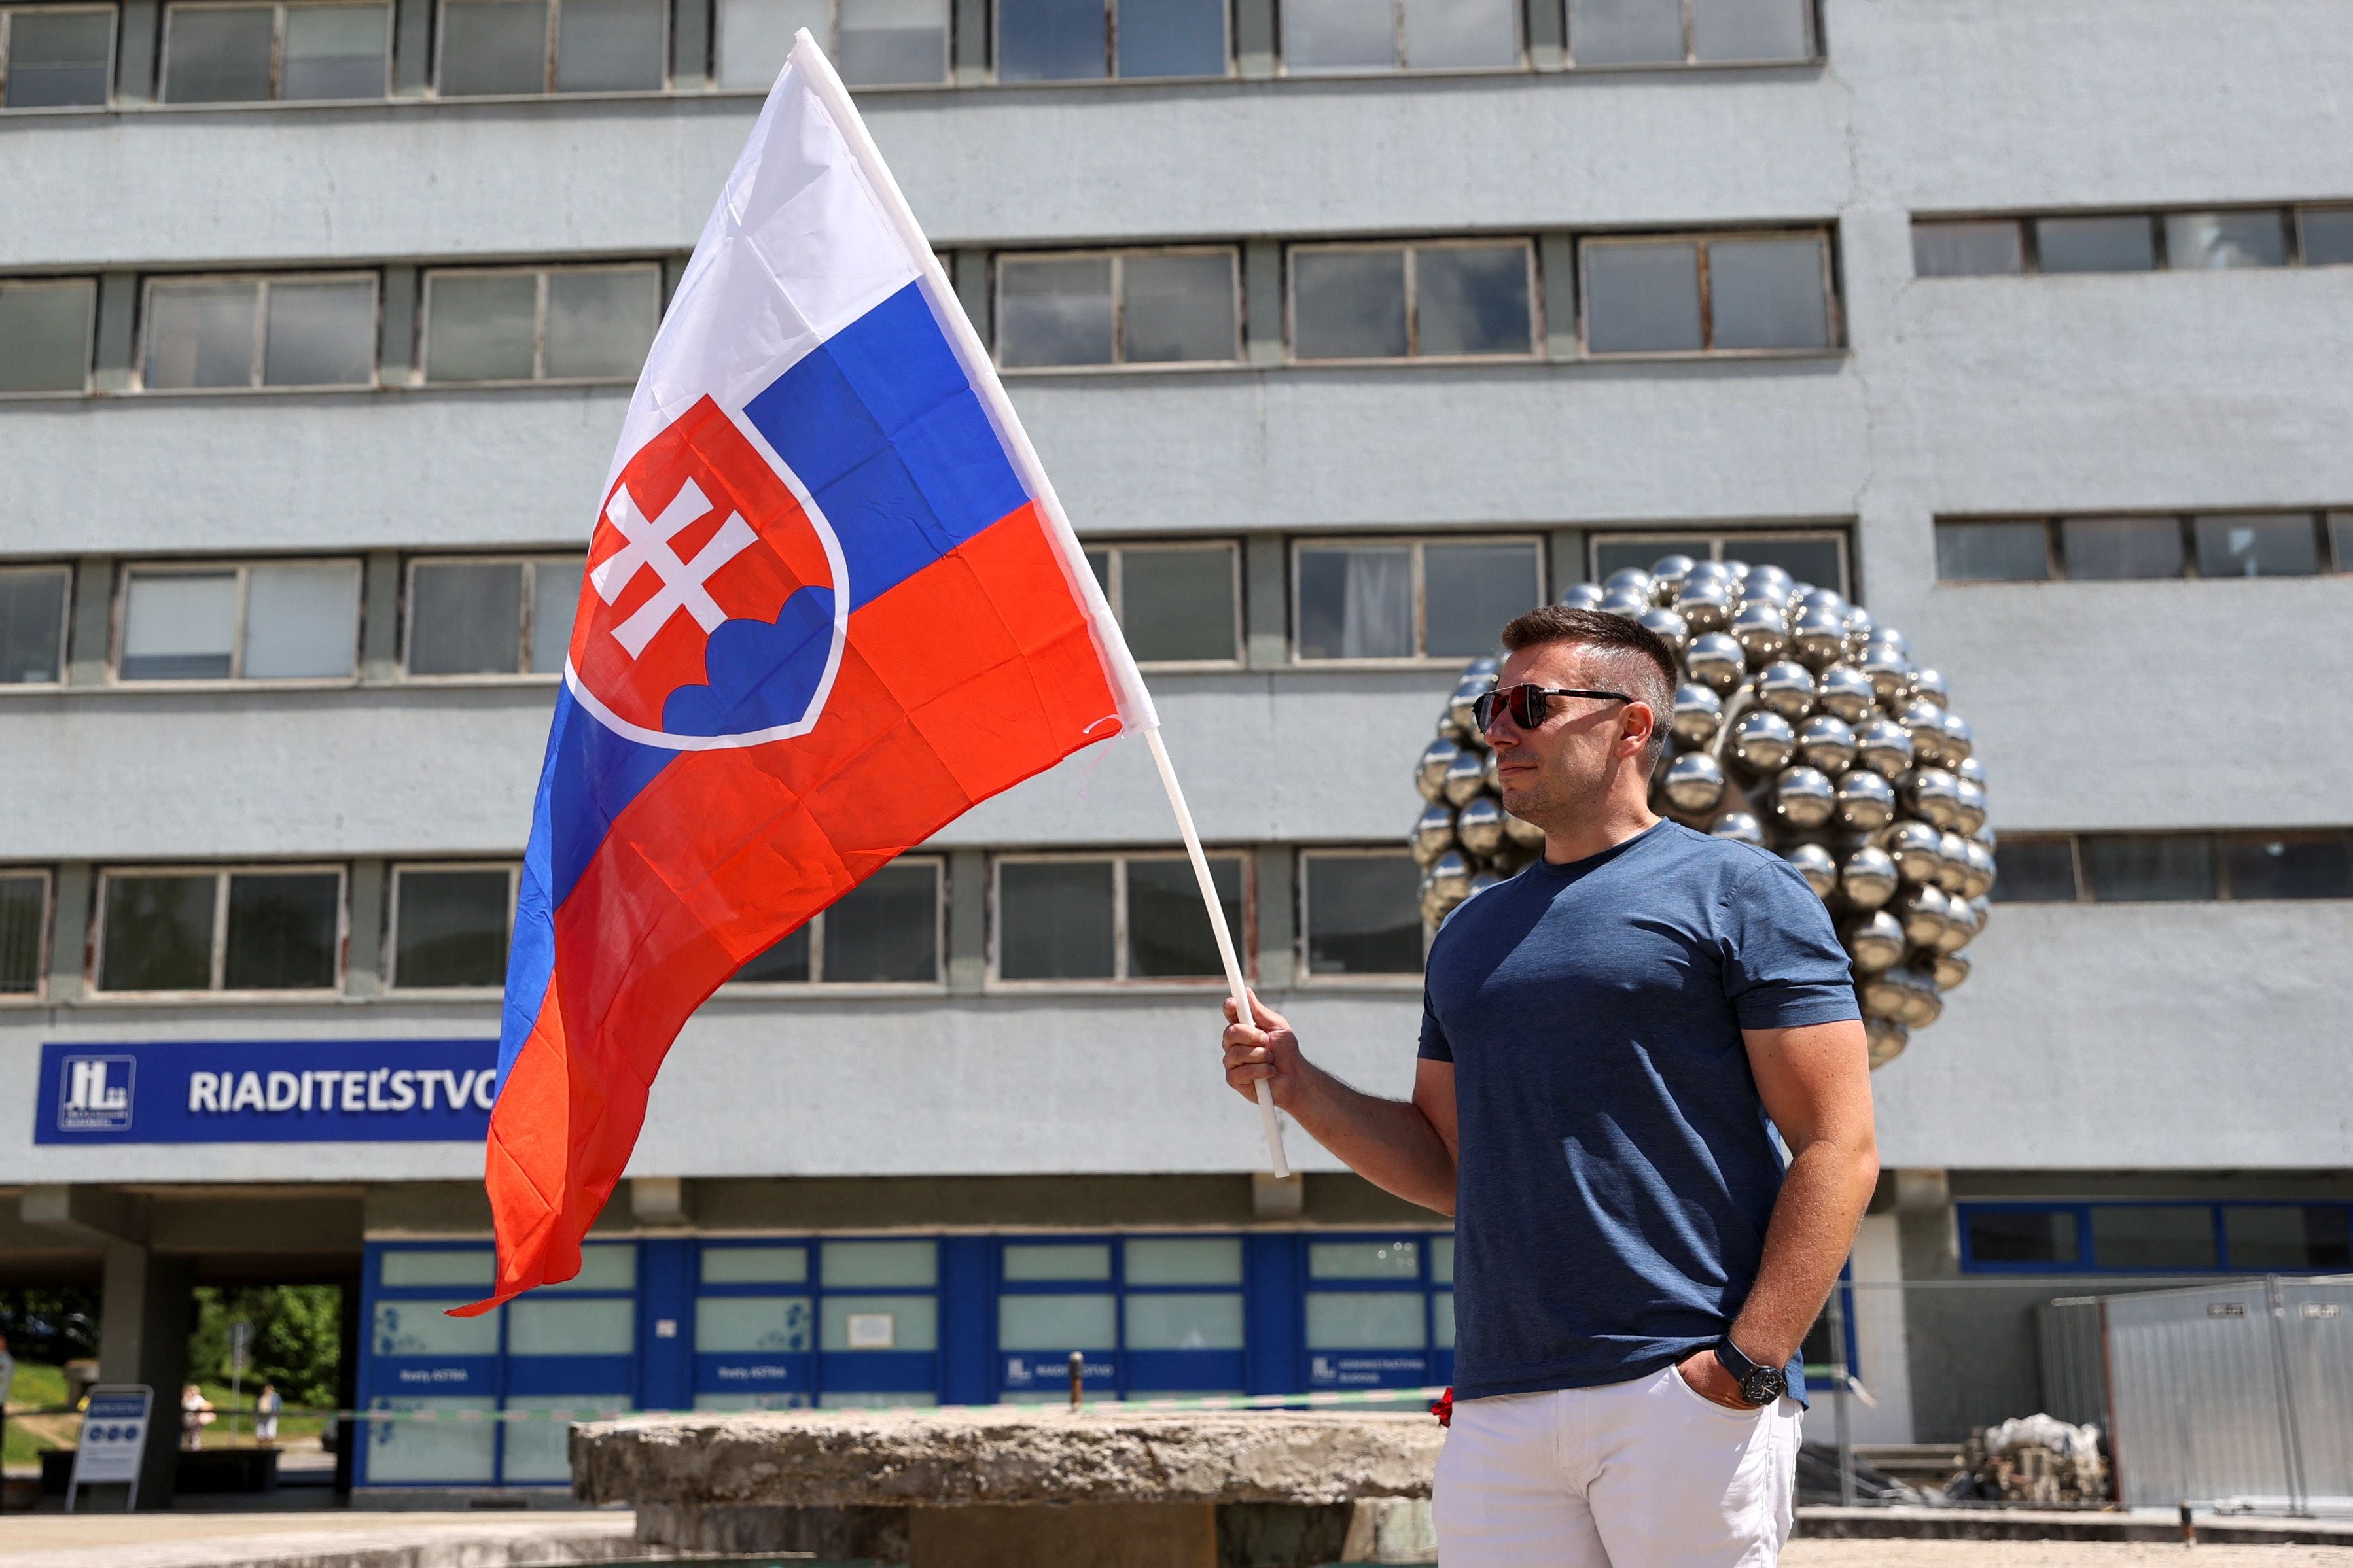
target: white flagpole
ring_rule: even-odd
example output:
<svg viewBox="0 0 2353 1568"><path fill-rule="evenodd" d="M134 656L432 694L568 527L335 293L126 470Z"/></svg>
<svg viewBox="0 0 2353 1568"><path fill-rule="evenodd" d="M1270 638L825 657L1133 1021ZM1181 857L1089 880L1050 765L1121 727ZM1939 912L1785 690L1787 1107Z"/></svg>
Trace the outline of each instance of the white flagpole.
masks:
<svg viewBox="0 0 2353 1568"><path fill-rule="evenodd" d="M930 286L926 291L965 369L969 382L982 399L1047 521L1072 587L1087 604L1100 637L1115 655L1110 673L1120 693L1125 727L1141 730L1146 738L1199 886L1231 995L1243 1021L1255 1021L1242 972L1198 833L1159 731L1157 713L1043 467L954 288L844 85L807 28L798 31L790 62L808 66L811 82ZM1291 1175L1270 1087L1261 1079L1255 1094L1274 1175Z"/></svg>

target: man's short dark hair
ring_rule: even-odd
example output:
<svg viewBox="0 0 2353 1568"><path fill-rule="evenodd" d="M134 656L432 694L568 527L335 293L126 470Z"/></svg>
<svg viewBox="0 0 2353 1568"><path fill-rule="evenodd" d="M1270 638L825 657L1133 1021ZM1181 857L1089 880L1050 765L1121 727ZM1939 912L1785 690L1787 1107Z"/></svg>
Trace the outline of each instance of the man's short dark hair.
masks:
<svg viewBox="0 0 2353 1568"><path fill-rule="evenodd" d="M1519 616L1504 628L1501 641L1508 653L1556 642L1601 649L1613 678L1629 695L1644 702L1652 710L1653 729L1644 762L1654 764L1665 744L1680 674L1673 649L1656 633L1631 617L1608 612L1549 605Z"/></svg>

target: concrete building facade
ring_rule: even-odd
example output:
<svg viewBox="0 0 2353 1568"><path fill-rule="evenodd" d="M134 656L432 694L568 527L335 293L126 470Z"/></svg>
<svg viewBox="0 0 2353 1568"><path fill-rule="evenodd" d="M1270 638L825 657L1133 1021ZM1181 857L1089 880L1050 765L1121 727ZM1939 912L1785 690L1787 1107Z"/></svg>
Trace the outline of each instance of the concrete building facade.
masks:
<svg viewBox="0 0 2353 1568"><path fill-rule="evenodd" d="M1876 1079L1886 1178L1853 1262L1859 1431L1884 1441L1942 1439L2043 1402L2028 1310L2071 1280L2348 1264L2353 808L2341 712L2353 671L2353 18L2324 0L2111 7L2089 0L1517 1L1499 5L1240 0L1150 16L1012 0L392 0L376 5L0 4L0 1280L104 1280L107 1377L174 1387L189 1285L269 1278L349 1281L356 1399L488 1405L1020 1397L1071 1350L1106 1393L1442 1384L1452 1327L1445 1222L1373 1192L1293 1130L1294 1184L1263 1178L1256 1121L1215 1070L1219 981L1166 899L1176 833L1140 745L1092 749L953 824L884 891L706 1005L670 1053L638 1152L578 1288L460 1333L417 1309L487 1280L478 1130L393 1107L392 1072L470 1115L499 1005L479 955L530 821L559 630L636 364L793 24L826 29L1131 629L1264 994L1352 1081L1401 1093L1418 1018L1408 772L1479 624L1653 551L1821 563L1948 679L1989 771L2004 879L1968 987ZM441 1447L390 1425L360 1455L363 1485L543 1483L554 1451L525 1423ZM350 1138L299 1131L317 1075L345 1098Z"/></svg>

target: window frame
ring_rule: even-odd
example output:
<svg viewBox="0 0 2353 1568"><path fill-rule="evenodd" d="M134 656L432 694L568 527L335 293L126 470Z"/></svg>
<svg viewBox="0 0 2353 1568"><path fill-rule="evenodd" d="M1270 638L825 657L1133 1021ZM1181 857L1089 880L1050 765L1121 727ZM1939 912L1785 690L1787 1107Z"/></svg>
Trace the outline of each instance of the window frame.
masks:
<svg viewBox="0 0 2353 1568"><path fill-rule="evenodd" d="M75 572L70 563L26 561L0 563L0 578L54 573L61 574L59 626L55 666L56 679L46 682L0 682L0 693L51 694L66 685L71 639Z"/></svg>
<svg viewBox="0 0 2353 1568"><path fill-rule="evenodd" d="M987 26L989 79L992 83L1018 89L1047 88L1122 81L1162 83L1211 81L1233 79L1237 73L1232 5L1229 3L1219 5L1224 69L1217 76L1128 76L1118 71L1120 0L1103 0L1104 14L1105 69L1102 78L1039 79L1005 79L1000 73L1003 6L1000 0L993 0L988 8ZM828 0L828 27L838 27L839 0ZM950 51L953 56L955 25L951 16Z"/></svg>
<svg viewBox="0 0 2353 1568"><path fill-rule="evenodd" d="M1602 582L1596 556L1601 546L1656 542L1663 553L1696 554L1694 544L1708 545L1706 559L1718 562L1738 558L1729 553L1745 539L1824 539L1833 541L1838 548L1841 582L1816 586L1831 586L1852 602L1858 602L1852 586L1857 577L1852 524L1807 522L1782 526L1761 524L1750 529L1723 531L1591 531L1585 535L1584 567L1588 582Z"/></svg>
<svg viewBox="0 0 2353 1568"><path fill-rule="evenodd" d="M1455 1346L1439 1344L1437 1296L1452 1295L1457 1287L1452 1270L1445 1281L1435 1279L1434 1255L1439 1239L1456 1240L1453 1229L1317 1229L1305 1232L1297 1256L1295 1341L1312 1389L1339 1386L1336 1375L1319 1380L1316 1363L1324 1359L1419 1356L1422 1380L1451 1379ZM1309 1311L1311 1299L1317 1295L1416 1294L1420 1298L1422 1342L1419 1347L1317 1347L1310 1342ZM1395 1244L1410 1242L1417 1250L1414 1276L1317 1276L1314 1271L1313 1248L1317 1243ZM1414 1386L1411 1373L1393 1378L1384 1376L1374 1386Z"/></svg>
<svg viewBox="0 0 2353 1568"><path fill-rule="evenodd" d="M2254 507L2189 512L2126 510L2045 514L1938 515L1932 520L1932 530L1983 524L2034 524L2043 529L2047 571L2042 578L1935 577L1937 586L2031 587L2055 583L2137 584L2179 582L2281 583L2353 575L2353 563L2337 547L2337 531L2331 525L2332 516L2347 510L2325 505L2314 507ZM2209 576L2199 567L2197 520L2227 516L2287 519L2305 518L2316 531L2317 570L2311 574ZM2178 530L2184 568L2178 575L2157 577L2079 577L2071 573L2065 552L2065 522L2111 520L2170 521Z"/></svg>
<svg viewBox="0 0 2353 1568"><path fill-rule="evenodd" d="M0 402L89 396L93 392L95 343L100 285L95 274L83 273L0 278L0 287L9 290L88 285L91 308L85 315L82 356L82 379L79 388L65 388L0 391ZM0 52L0 99L5 99L5 55ZM0 7L0 43L5 43L5 26L12 11ZM96 6L27 7L17 9L96 10ZM61 112L65 110L21 110L16 113Z"/></svg>
<svg viewBox="0 0 2353 1568"><path fill-rule="evenodd" d="M2151 1196L2080 1200L1963 1199L1955 1204L1960 1269L1966 1274L2054 1275L2099 1275L2152 1277L2193 1276L2248 1276L2295 1270L2245 1268L2232 1264L2229 1247L2227 1213L2231 1208L2353 1208L2353 1203L2335 1198L2266 1198L2255 1197L2177 1198ZM2094 1209L2117 1208L2204 1208L2211 1211L2215 1262L2213 1266L2180 1265L2145 1268L2099 1264L2094 1258L2092 1216ZM2075 1230L2076 1260L2069 1263L1979 1261L1975 1256L1969 1221L1979 1212L2069 1214Z"/></svg>
<svg viewBox="0 0 2353 1568"><path fill-rule="evenodd" d="M156 101L215 108L240 107L253 103L370 103L392 99L396 46L394 7L389 0L166 0L155 65ZM256 9L267 4L274 13L269 64L269 96L264 100L173 100L163 97L168 84L173 20L178 13L195 10ZM383 13L385 79L384 91L376 97L318 100L284 98L282 87L288 9L298 2L306 8L376 9Z"/></svg>
<svg viewBox="0 0 2353 1568"><path fill-rule="evenodd" d="M29 876L40 879L43 889L36 945L36 964L33 987L27 992L0 991L0 1008L43 1005L48 1001L50 968L54 961L55 923L57 900L57 875L54 867L47 865L0 864L0 879L14 879Z"/></svg>
<svg viewBox="0 0 2353 1568"><path fill-rule="evenodd" d="M1136 848L1018 849L990 853L988 860L986 991L1013 993L1063 992L1194 992L1226 988L1223 971L1198 976L1136 976L1128 973L1132 957L1128 870L1131 860L1190 864L1186 849ZM1113 865L1113 975L1094 977L1006 978L1002 973L1003 922L1002 868L1007 864L1099 863L1106 861ZM1204 845L1205 857L1212 862L1224 858L1240 862L1241 921L1230 934L1246 981L1257 983L1258 889L1253 846Z"/></svg>
<svg viewBox="0 0 2353 1568"><path fill-rule="evenodd" d="M1292 68L1284 47L1281 0L1277 2L1275 23L1275 67L1277 76L1308 80L1405 75L1493 75L1528 72L1532 68L1526 6L1521 0L1514 0L1509 7L1514 33L1514 60L1508 64L1490 66L1415 66L1407 60L1405 8L1409 0L1391 0L1391 64L1387 67L1363 66ZM1689 41L1688 19L1690 0L1683 0L1686 23L1686 54ZM1232 29L1229 7L1229 37L1230 41ZM1812 0L1801 0L1810 12Z"/></svg>
<svg viewBox="0 0 2353 1568"><path fill-rule="evenodd" d="M511 672L477 672L459 674L415 674L409 669L417 599L416 569L421 565L521 565L522 569L516 647L518 667L528 662L537 607L535 567L542 563L568 563L576 557L571 552L508 552L478 554L422 552L404 557L401 569L397 679L425 685L548 684L562 681L564 670L517 669ZM585 552L577 557L585 563Z"/></svg>
<svg viewBox="0 0 2353 1568"><path fill-rule="evenodd" d="M293 395L371 391L384 385L382 361L385 302L384 279L380 268L349 268L285 271L162 272L144 274L139 279L139 318L132 370L133 390L140 395L209 397L221 395ZM257 283L248 383L241 386L150 388L147 377L154 325L154 291L159 285ZM272 384L266 382L269 291L273 284L347 283L365 280L371 294L372 342L367 381L323 384Z"/></svg>
<svg viewBox="0 0 2353 1568"><path fill-rule="evenodd" d="M2061 907L2107 905L2238 903L2270 905L2343 902L2353 899L2353 893L2279 899L2239 896L2230 874L2229 854L2232 839L2260 839L2272 835L2334 835L2353 840L2353 828L2318 825L2289 826L2272 826L2149 829L2092 829L2022 832L2009 840L2031 842L2067 841L2074 876L2074 898L2067 900L2001 900L2005 903ZM2198 837L2207 840L2214 891L2211 897L2173 900L2132 900L2097 897L2082 843L2086 837L2108 839L2152 837Z"/></svg>
<svg viewBox="0 0 2353 1568"><path fill-rule="evenodd" d="M522 867L520 860L443 859L394 861L387 868L385 888L386 900L379 969L385 991L408 997L473 996L499 994L503 982L483 985L403 985L397 972L402 878L408 873L507 871L508 879L505 941L510 954L512 949L516 901Z"/></svg>
<svg viewBox="0 0 2353 1568"><path fill-rule="evenodd" d="M988 346L992 363L1001 374L1013 375L1158 372L1190 369L1234 369L1245 364L1245 293L1240 247L1229 244L1186 245L996 251L989 255L989 307L994 325ZM1234 353L1227 359L1132 362L1125 358L1124 327L1126 308L1124 265L1129 258L1211 255L1226 257L1231 262ZM1109 260L1112 270L1112 360L1104 363L1008 366L1002 362L1005 263ZM1140 79L1210 80L1218 79Z"/></svg>
<svg viewBox="0 0 2353 1568"><path fill-rule="evenodd" d="M552 376L545 374L551 275L562 272L644 270L652 272L656 287L657 329L670 301L668 270L662 260L638 258L537 264L527 263L430 266L419 268L414 384L444 392L539 386L632 386L643 368L626 376ZM438 380L431 375L429 358L433 282L448 276L514 276L520 273L534 278L533 375L525 379ZM496 97L486 95L455 101L500 101ZM647 98L643 92L624 95Z"/></svg>
<svg viewBox="0 0 2353 1568"><path fill-rule="evenodd" d="M361 647L365 633L365 562L358 556L210 559L180 557L152 561L128 560L119 563L114 577L106 669L107 685L134 690L214 690L236 688L286 689L331 689L355 686L361 679ZM250 576L256 568L349 565L355 573L353 657L351 674L340 676L250 677L244 674L248 630ZM122 673L129 626L131 587L133 576L209 576L227 571L236 574L236 597L228 676L182 679L126 678Z"/></svg>
<svg viewBox="0 0 2353 1568"><path fill-rule="evenodd" d="M0 118L11 114L42 114L105 111L117 106L113 63L119 58L121 40L121 4L64 4L0 5ZM103 102L90 104L8 108L5 103L9 72L13 62L13 19L22 13L69 13L73 12L105 13L109 21L107 89Z"/></svg>
<svg viewBox="0 0 2353 1568"><path fill-rule="evenodd" d="M1836 221L1820 224L1677 231L1606 232L1574 235L1578 358L1607 363L1649 360L1683 361L1734 359L1775 360L1841 355L1850 352L1839 283ZM1826 342L1819 348L1717 348L1715 344L1711 247L1718 242L1736 243L1811 238L1819 243ZM1697 249L1697 290L1702 345L1691 350L1594 350L1590 344L1590 289L1588 259L1592 248L1687 243Z"/></svg>
<svg viewBox="0 0 2353 1568"><path fill-rule="evenodd" d="M1989 894L1991 902L2060 907L2087 904L2094 901L2089 896L2089 885L2081 848L2081 834L2073 832L2024 832L2002 837L2001 844L2061 842L2066 846L2073 896L2063 900L2012 898L1995 898ZM2002 884L1999 872L2000 844L1994 847L1998 875L1992 888L1999 889Z"/></svg>
<svg viewBox="0 0 2353 1568"><path fill-rule="evenodd" d="M2021 265L2016 273L1929 274L1919 272L1915 258L1912 278L1936 281L2001 277L2114 277L2147 275L2141 272L2044 272L2035 224L2043 218L2145 217L2151 225L2153 266L2147 272L2199 272L2215 269L2175 267L2166 235L2166 219L2197 214L2232 216L2273 214L2280 219L2285 244L2284 259L2280 268L2258 268L2250 270L2281 270L2346 264L2307 260L2305 221L2306 212L2353 212L2353 202L2322 200L2138 208L2090 207L2004 212L1908 212L1909 228L1949 223L2009 223L2018 230Z"/></svg>
<svg viewBox="0 0 2353 1568"><path fill-rule="evenodd" d="M1513 234L1386 240L1285 241L1282 246L1283 352L1287 365L1322 367L1384 366L1407 364L1481 365L1539 363L1546 357L1546 331L1538 247L1533 236ZM1424 250L1502 248L1512 246L1521 247L1525 258L1530 348L1524 353L1422 353L1418 350L1420 337L1418 257ZM1303 254L1373 253L1401 251L1408 351L1401 356L1305 357L1297 353L1297 270L1293 258Z"/></svg>
<svg viewBox="0 0 2353 1568"><path fill-rule="evenodd" d="M1362 858L1391 857L1410 860L1409 852L1403 845L1300 845L1293 854L1293 984L1296 988L1347 988L1388 991L1421 990L1426 984L1428 953L1435 932L1421 918L1418 907L1411 911L1422 951L1423 965L1418 970L1377 973L1318 972L1312 963L1308 862L1311 858Z"/></svg>
<svg viewBox="0 0 2353 1568"><path fill-rule="evenodd" d="M1430 545L1525 544L1535 551L1536 605L1549 602L1548 554L1543 534L1472 532L1459 534L1435 533L1293 535L1288 539L1288 604L1287 652L1291 667L1312 669L1357 669L1461 668L1462 656L1433 655L1420 650L1407 656L1324 658L1307 658L1301 650L1300 633L1302 623L1300 556L1303 551L1333 548L1409 548L1409 552L1415 648L1426 651L1428 640L1425 549Z"/></svg>
<svg viewBox="0 0 2353 1568"><path fill-rule="evenodd" d="M1695 28L1693 0L1681 0L1683 57L1682 60L1609 62L1583 66L1575 59L1575 23L1563 7L1563 51L1564 68L1597 71L1640 70L1671 70L1694 68L1752 69L1762 67L1820 65L1826 58L1821 22L1815 0L1798 0L1806 34L1809 53L1804 57L1783 59L1699 59L1695 54Z"/></svg>
<svg viewBox="0 0 2353 1568"><path fill-rule="evenodd" d="M1110 540L1081 540L1082 554L1108 553L1110 560L1104 595L1124 640L1124 595L1125 582L1124 556L1128 550L1205 552L1222 549L1230 554L1235 650L1229 658L1205 659L1136 659L1140 668L1176 672L1229 670L1241 667L1245 659L1248 631L1244 601L1243 545L1240 539L1158 539L1121 537Z"/></svg>
<svg viewBox="0 0 2353 1568"><path fill-rule="evenodd" d="M675 7L668 3L658 5L661 20L660 83L651 89L601 89L564 91L556 86L561 35L563 0L543 0L548 13L542 56L542 86L537 91L516 93L445 94L442 87L447 34L446 13L452 4L465 4L468 0L435 0L432 9L433 38L430 90L432 98L456 102L513 101L548 98L641 98L673 95L677 90L674 65ZM714 62L718 38L718 16L715 5L710 16L711 38L708 48ZM543 334L535 358L543 360L543 329L546 287L542 279L539 306ZM838 19L838 0L828 5L828 29ZM460 268L434 270L473 270ZM507 384L484 383L461 384Z"/></svg>
<svg viewBox="0 0 2353 1568"><path fill-rule="evenodd" d="M949 858L946 854L916 852L895 856L886 866L928 866L934 868L934 977L928 981L834 981L824 978L825 928L830 907L809 918L803 929L808 930L810 978L805 981L744 980L730 976L718 994L722 995L764 998L799 996L915 995L942 994L946 988L950 955L948 952Z"/></svg>
<svg viewBox="0 0 2353 1568"><path fill-rule="evenodd" d="M201 1000L314 1002L344 994L349 973L351 868L347 863L314 861L239 862L195 867L183 863L132 863L100 866L94 882L92 931L84 978L85 992L95 1001L180 1003ZM229 889L233 877L240 875L331 875L336 877L335 979L326 987L230 989L226 984ZM203 990L106 990L102 985L108 929L107 891L114 878L185 878L208 875L214 882L213 923L208 985Z"/></svg>

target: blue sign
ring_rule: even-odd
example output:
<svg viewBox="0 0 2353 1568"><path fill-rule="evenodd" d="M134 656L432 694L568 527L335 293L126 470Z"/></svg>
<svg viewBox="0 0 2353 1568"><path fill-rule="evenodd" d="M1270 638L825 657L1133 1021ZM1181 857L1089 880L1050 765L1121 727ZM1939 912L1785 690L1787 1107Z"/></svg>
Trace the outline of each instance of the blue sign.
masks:
<svg viewBox="0 0 2353 1568"><path fill-rule="evenodd" d="M184 1041L123 1045L43 1044L34 1141L38 1144L484 1141L496 1089L497 1041L491 1039L419 1041Z"/></svg>

